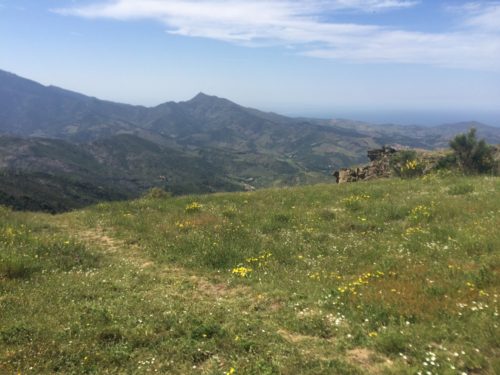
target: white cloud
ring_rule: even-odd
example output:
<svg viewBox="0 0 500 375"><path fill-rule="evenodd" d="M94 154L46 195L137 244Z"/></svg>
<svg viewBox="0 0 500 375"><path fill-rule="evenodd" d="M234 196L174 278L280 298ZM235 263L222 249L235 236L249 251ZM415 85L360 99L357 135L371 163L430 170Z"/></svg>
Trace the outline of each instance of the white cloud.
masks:
<svg viewBox="0 0 500 375"><path fill-rule="evenodd" d="M333 3L333 6L337 8L354 9L358 9L368 11L388 9L397 8L405 8L412 7L418 4L421 1L412 1L390 0L339 0L327 2L329 3Z"/></svg>
<svg viewBox="0 0 500 375"><path fill-rule="evenodd" d="M477 1L469 2L458 5L448 5L445 7L448 11L461 20L463 25L479 30L496 32L500 31L500 1Z"/></svg>
<svg viewBox="0 0 500 375"><path fill-rule="evenodd" d="M272 45L295 46L299 53L309 56L359 62L413 63L476 69L500 69L500 5L496 2L486 6L481 2L471 2L459 8L464 16L462 29L442 33L412 32L373 25L335 22L325 17L340 11L361 11L394 10L416 6L419 1L389 0L305 0L301 1L283 0L210 0L205 1L183 0L109 0L91 5L56 10L59 14L93 18L110 18L119 20L152 19L164 23L169 33L186 36L208 38L245 45Z"/></svg>
<svg viewBox="0 0 500 375"><path fill-rule="evenodd" d="M476 2L476 3L467 3L464 10L468 11L468 16L466 22L469 26L476 27L483 30L490 31L500 31L500 3L497 2L493 3L489 3L485 4Z"/></svg>
<svg viewBox="0 0 500 375"><path fill-rule="evenodd" d="M459 68L496 70L500 69L500 40L480 40L474 35L467 35L459 33L445 34L431 34L397 31L379 32L371 38L349 48L324 48L308 50L304 53L309 56L345 60L356 62L395 63L420 64Z"/></svg>

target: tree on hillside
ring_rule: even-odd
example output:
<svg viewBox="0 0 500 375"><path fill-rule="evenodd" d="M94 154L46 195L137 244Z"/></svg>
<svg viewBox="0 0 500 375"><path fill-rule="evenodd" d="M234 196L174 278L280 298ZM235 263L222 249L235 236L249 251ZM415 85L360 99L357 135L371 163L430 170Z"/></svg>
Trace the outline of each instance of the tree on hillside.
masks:
<svg viewBox="0 0 500 375"><path fill-rule="evenodd" d="M493 147L486 144L484 139L478 141L475 128L471 128L467 134L460 134L450 141L450 146L454 152L457 164L466 173L489 173L493 171L495 167L494 152Z"/></svg>

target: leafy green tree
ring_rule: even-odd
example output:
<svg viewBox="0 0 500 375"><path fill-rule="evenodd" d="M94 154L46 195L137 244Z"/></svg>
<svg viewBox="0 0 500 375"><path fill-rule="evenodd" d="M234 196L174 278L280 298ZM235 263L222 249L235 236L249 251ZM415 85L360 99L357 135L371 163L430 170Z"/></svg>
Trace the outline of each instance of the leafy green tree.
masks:
<svg viewBox="0 0 500 375"><path fill-rule="evenodd" d="M450 141L450 146L454 152L457 164L466 173L490 173L494 171L495 167L494 152L493 147L486 144L485 140L478 140L476 136L476 128L471 128L467 134L460 134Z"/></svg>

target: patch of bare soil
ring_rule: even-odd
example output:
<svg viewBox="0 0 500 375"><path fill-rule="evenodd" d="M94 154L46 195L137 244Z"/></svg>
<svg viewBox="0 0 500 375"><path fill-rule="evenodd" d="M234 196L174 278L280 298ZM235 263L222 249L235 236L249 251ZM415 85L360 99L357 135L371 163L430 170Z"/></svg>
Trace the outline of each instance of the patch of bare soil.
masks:
<svg viewBox="0 0 500 375"><path fill-rule="evenodd" d="M383 373L383 370L389 368L393 364L391 360L373 351L366 348L357 348L347 351L347 359L353 364L361 368L371 374L378 374Z"/></svg>

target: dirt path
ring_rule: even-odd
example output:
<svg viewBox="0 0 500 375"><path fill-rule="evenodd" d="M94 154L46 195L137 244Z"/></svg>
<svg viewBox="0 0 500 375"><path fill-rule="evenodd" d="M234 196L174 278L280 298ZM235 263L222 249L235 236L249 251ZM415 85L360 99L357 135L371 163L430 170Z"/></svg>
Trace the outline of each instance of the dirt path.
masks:
<svg viewBox="0 0 500 375"><path fill-rule="evenodd" d="M115 261L125 263L132 268L142 272L146 272L153 275L157 278L168 283L175 279L176 281L183 280L193 285L193 291L201 297L221 298L232 297L236 297L245 295L249 296L254 294L250 288L242 286L229 286L228 284L218 280L212 281L205 277L196 274L192 271L184 268L165 263L159 263L150 258L147 254L145 249L136 244L131 244L119 239L113 237L101 227L89 228L84 228L76 226L70 226L65 223L56 222L57 227L70 235L70 236L109 257L112 257Z"/></svg>
<svg viewBox="0 0 500 375"><path fill-rule="evenodd" d="M137 268L143 269L155 265L148 257L144 255L144 250L137 245L129 244L122 240L114 238L109 235L100 227L97 227L92 229L81 229L72 234L74 238L92 247L97 249L106 254L115 258L119 258L119 261L127 263Z"/></svg>

